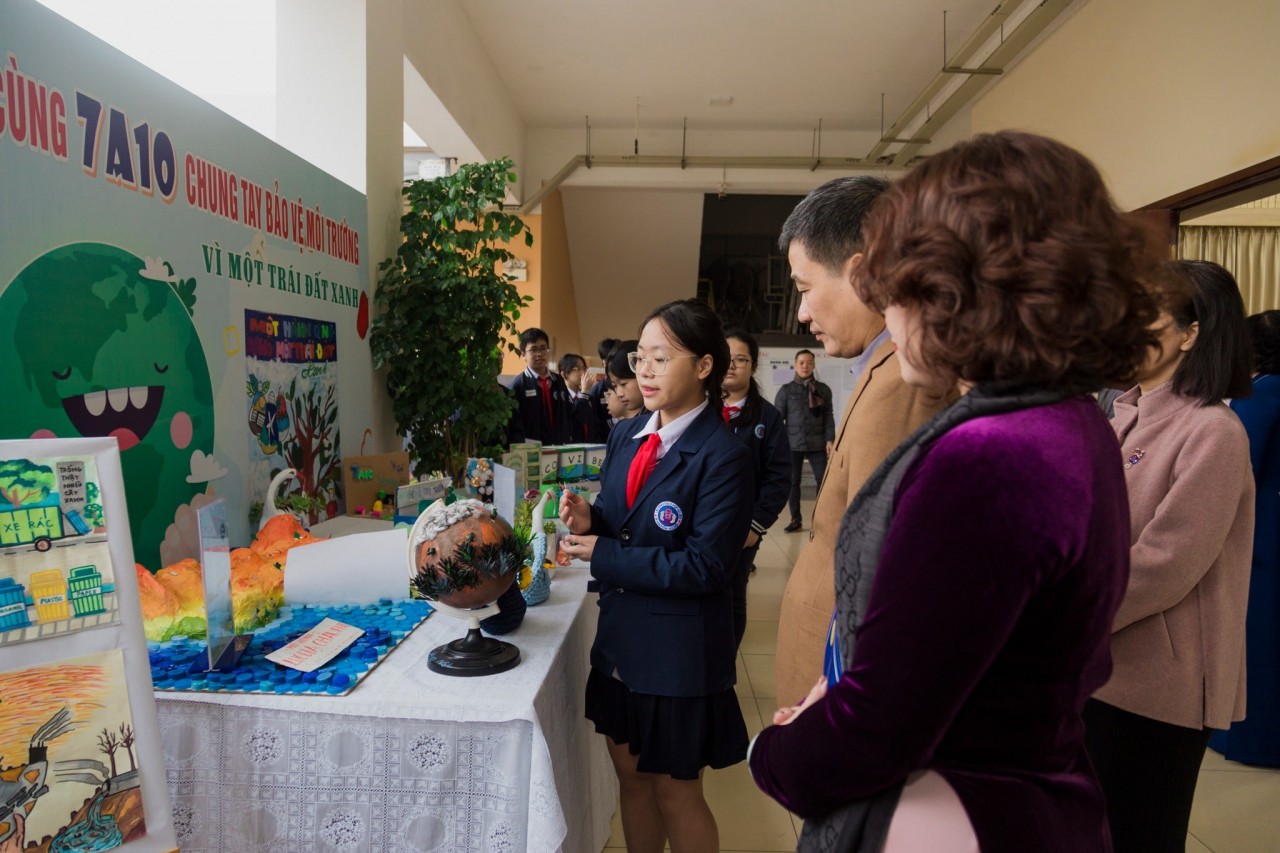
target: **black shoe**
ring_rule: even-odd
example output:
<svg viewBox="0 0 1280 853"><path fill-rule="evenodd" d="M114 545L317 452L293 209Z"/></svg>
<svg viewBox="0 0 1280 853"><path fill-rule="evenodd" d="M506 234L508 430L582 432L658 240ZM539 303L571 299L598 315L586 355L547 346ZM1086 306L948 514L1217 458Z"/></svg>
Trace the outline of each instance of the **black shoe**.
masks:
<svg viewBox="0 0 1280 853"><path fill-rule="evenodd" d="M799 520L792 520L783 530L788 533L793 533L802 530L802 522Z"/></svg>

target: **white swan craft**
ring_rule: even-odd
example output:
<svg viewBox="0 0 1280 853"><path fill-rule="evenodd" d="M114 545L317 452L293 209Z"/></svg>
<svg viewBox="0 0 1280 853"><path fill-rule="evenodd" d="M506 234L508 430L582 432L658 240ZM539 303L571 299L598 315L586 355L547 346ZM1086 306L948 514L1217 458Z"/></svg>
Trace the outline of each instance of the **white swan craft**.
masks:
<svg viewBox="0 0 1280 853"><path fill-rule="evenodd" d="M276 505L276 498L281 487L289 480L296 477L296 470L292 468L285 468L275 475L269 484L263 504L263 509L258 529L262 529L270 519L278 515L291 514L281 509Z"/></svg>

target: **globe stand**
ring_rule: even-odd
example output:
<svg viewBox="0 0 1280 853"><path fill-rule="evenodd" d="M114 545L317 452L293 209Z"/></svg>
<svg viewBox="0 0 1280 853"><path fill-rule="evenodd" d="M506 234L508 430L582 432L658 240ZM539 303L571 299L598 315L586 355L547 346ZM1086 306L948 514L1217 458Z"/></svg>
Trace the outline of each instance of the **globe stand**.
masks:
<svg viewBox="0 0 1280 853"><path fill-rule="evenodd" d="M519 649L514 645L481 634L480 620L500 613L496 601L515 579L515 573L510 573L505 584L469 589L471 597L458 602L471 604L488 600L483 606L467 608L447 604L429 595L433 608L467 622L468 629L465 637L437 647L428 655L428 666L431 671L445 675L466 677L496 674L512 669L520 662ZM407 537L407 566L411 583L418 574L418 547L426 538L431 525L439 522L439 514L447 509L442 499L435 502L418 516ZM486 507L478 502L467 501L482 510ZM437 529L432 534L433 539L440 533ZM486 510L492 514L494 510L490 507Z"/></svg>
<svg viewBox="0 0 1280 853"><path fill-rule="evenodd" d="M468 609L457 608L435 601L431 605L445 614L468 621L468 630L464 637L437 647L430 652L427 665L431 671L446 675L462 677L480 676L500 673L514 668L520 661L519 650L515 645L483 635L479 624L481 619L497 614L500 610L495 602L480 608Z"/></svg>

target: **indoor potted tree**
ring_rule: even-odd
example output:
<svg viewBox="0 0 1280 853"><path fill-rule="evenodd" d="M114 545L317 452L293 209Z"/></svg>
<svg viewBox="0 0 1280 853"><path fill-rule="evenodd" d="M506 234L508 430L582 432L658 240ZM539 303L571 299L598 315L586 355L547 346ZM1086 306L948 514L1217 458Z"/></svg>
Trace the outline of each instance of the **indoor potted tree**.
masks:
<svg viewBox="0 0 1280 853"><path fill-rule="evenodd" d="M418 476L436 469L448 471L460 483L459 472L469 457L489 455L502 443L512 405L496 378L501 371L504 348L517 351L513 341L521 308L531 301L500 271L503 263L515 257L505 246L523 233L526 245L532 245L532 234L519 217L501 210L506 184L515 180L510 159L460 166L453 176L409 182L404 189L409 209L400 220L404 240L394 256L382 262L375 298L381 312L372 324L370 342L375 366L387 369L387 385L400 435L406 436Z"/></svg>

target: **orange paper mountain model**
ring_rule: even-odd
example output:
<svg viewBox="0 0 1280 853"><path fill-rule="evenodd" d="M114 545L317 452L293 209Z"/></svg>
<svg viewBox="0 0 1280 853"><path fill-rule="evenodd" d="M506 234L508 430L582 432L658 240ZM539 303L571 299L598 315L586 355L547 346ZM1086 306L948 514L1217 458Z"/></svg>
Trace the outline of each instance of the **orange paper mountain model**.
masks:
<svg viewBox="0 0 1280 853"><path fill-rule="evenodd" d="M322 540L311 536L292 515L278 515L268 521L248 548L238 548L231 552L231 578L233 614L237 633L252 631L276 618L283 599L283 574L288 550ZM175 636L202 637L207 633L203 604L203 590L200 565L195 559L186 559L161 569L153 576L141 565L136 566L147 641L159 642Z"/></svg>

